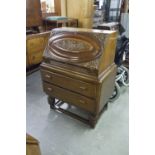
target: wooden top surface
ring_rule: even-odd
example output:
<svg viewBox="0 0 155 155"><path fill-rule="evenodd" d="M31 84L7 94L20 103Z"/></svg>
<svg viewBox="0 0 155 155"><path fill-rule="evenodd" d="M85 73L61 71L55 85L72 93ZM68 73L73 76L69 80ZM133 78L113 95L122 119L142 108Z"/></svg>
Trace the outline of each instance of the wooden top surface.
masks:
<svg viewBox="0 0 155 155"><path fill-rule="evenodd" d="M96 33L101 33L108 34L117 33L117 31L113 30L102 30L94 29L80 28L74 28L66 27L62 27L60 28L56 28L51 31L61 31L76 32L87 32L91 33L89 32Z"/></svg>
<svg viewBox="0 0 155 155"><path fill-rule="evenodd" d="M110 23L104 23L98 25L100 26L116 26L120 24L117 22L108 22Z"/></svg>
<svg viewBox="0 0 155 155"><path fill-rule="evenodd" d="M28 134L26 134L26 143L29 144L38 144L39 142L37 139Z"/></svg>

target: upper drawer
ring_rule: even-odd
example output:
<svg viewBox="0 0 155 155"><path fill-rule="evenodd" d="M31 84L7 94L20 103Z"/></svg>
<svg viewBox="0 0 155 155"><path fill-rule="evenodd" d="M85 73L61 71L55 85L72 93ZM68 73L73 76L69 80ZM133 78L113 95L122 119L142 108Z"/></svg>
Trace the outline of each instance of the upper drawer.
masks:
<svg viewBox="0 0 155 155"><path fill-rule="evenodd" d="M73 79L69 77L51 72L43 70L41 70L41 73L43 80L54 84L72 91L77 92L83 95L93 98L95 98L96 94L96 86L93 84L84 82L79 80Z"/></svg>

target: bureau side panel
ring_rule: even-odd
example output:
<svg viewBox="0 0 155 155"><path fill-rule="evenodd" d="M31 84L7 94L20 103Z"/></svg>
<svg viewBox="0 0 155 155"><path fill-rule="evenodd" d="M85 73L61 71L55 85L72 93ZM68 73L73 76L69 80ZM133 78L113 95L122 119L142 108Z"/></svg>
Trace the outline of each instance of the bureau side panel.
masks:
<svg viewBox="0 0 155 155"><path fill-rule="evenodd" d="M116 69L116 65L113 65L112 68L111 68L107 71L107 75L104 78L102 82L99 86L98 98L99 102L98 102L99 104L97 108L97 112L99 113L103 108L108 101L113 92L115 83Z"/></svg>
<svg viewBox="0 0 155 155"><path fill-rule="evenodd" d="M115 33L109 34L109 37L108 35L105 41L105 44L104 51L100 59L99 66L99 74L106 70L107 68L111 66L114 62L116 47L117 32L113 32Z"/></svg>

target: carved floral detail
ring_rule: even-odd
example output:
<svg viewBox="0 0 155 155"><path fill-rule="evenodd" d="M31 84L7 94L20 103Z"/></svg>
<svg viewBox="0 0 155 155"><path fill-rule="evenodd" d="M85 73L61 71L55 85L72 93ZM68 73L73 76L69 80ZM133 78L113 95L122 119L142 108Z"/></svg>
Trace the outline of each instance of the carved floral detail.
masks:
<svg viewBox="0 0 155 155"><path fill-rule="evenodd" d="M81 42L77 40L71 40L65 39L67 40L63 39L65 40L58 41L54 43L54 47L55 46L58 48L60 48L71 51L72 52L80 51L81 52L85 50L86 51L87 50L91 50L93 47L89 44L85 42Z"/></svg>
<svg viewBox="0 0 155 155"><path fill-rule="evenodd" d="M97 69L99 64L99 60L97 59L94 60L89 62L86 62L79 65L82 66L83 66L87 68L93 69Z"/></svg>
<svg viewBox="0 0 155 155"><path fill-rule="evenodd" d="M55 47L64 49L64 51L65 53L65 49L67 51L73 52L76 52L81 51L79 52L86 51L91 51L93 47L92 45L86 42L77 41L79 40L77 38L72 40L71 39L67 39L63 38L65 39L57 41L55 42L54 40L53 44ZM57 31L58 30L53 30L51 33L50 38L52 37L56 37L58 35L70 34L74 36L79 35L86 36L88 38L92 38L93 41L94 39L96 43L100 45L100 51L103 51L105 40L106 42L107 35L102 33L103 34L99 33L83 32L70 31L70 32L65 30L61 30ZM90 61L84 62L73 63L75 65L84 67L89 68L93 70L94 69L98 69L99 62L100 57L98 57L95 59ZM55 57L56 56L51 53L53 58L55 59L58 59L53 57ZM71 63L73 62L67 62L69 63L73 64Z"/></svg>

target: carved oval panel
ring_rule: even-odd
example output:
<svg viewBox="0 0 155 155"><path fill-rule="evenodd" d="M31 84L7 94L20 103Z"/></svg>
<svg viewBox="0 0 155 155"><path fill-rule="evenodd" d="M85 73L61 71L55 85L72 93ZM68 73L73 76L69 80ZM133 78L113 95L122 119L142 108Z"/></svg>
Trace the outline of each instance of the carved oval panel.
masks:
<svg viewBox="0 0 155 155"><path fill-rule="evenodd" d="M62 60L60 61L78 62L85 62L93 60L97 58L101 53L100 46L97 40L88 36L80 34L72 34L62 33L51 37L49 40L48 46L49 52L51 52L56 58Z"/></svg>

